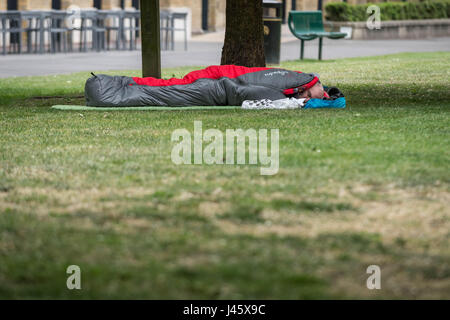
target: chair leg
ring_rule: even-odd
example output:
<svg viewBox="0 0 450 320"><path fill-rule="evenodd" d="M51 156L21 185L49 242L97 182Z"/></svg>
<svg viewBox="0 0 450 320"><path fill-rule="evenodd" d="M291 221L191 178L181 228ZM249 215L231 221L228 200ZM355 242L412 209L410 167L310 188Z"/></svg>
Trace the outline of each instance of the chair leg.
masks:
<svg viewBox="0 0 450 320"><path fill-rule="evenodd" d="M39 52L40 54L44 54L45 35L44 24L43 18L41 18L39 28Z"/></svg>
<svg viewBox="0 0 450 320"><path fill-rule="evenodd" d="M32 46L31 31L27 30L26 34L27 40L27 53L33 53L31 52L32 50Z"/></svg>
<svg viewBox="0 0 450 320"><path fill-rule="evenodd" d="M36 55L38 51L38 47L39 39L38 41L39 32L37 31L35 31L35 44L34 52Z"/></svg>
<svg viewBox="0 0 450 320"><path fill-rule="evenodd" d="M64 53L67 53L67 35L68 34L64 33L62 35L63 41L62 39L63 43L63 47Z"/></svg>
<svg viewBox="0 0 450 320"><path fill-rule="evenodd" d="M166 45L165 43L166 50L172 50L173 33L172 22L174 20L170 19L170 20L168 19L166 23L167 27L167 35L165 41L166 39ZM169 45L169 40L171 41Z"/></svg>
<svg viewBox="0 0 450 320"><path fill-rule="evenodd" d="M126 39L126 31L122 29L120 37L121 41L121 50L126 50L127 46Z"/></svg>
<svg viewBox="0 0 450 320"><path fill-rule="evenodd" d="M68 35L68 48L69 52L73 52L73 30L69 30L67 37Z"/></svg>
<svg viewBox="0 0 450 320"><path fill-rule="evenodd" d="M18 53L21 54L22 52L22 33L18 33Z"/></svg>
<svg viewBox="0 0 450 320"><path fill-rule="evenodd" d="M130 35L129 33L130 37L130 45L129 50L132 51L133 49L133 31L134 30L130 29ZM130 23L131 25L131 22Z"/></svg>
<svg viewBox="0 0 450 320"><path fill-rule="evenodd" d="M84 42L85 32L81 27L80 34L80 44L79 51L82 52L83 50Z"/></svg>
<svg viewBox="0 0 450 320"><path fill-rule="evenodd" d="M80 49L79 47L80 52L83 52L84 51L85 41L84 43L85 39L85 35L86 31L85 32L84 28L82 24L80 31Z"/></svg>
<svg viewBox="0 0 450 320"><path fill-rule="evenodd" d="M57 48L56 47L56 40L55 38L56 34L54 33L52 33L52 53L56 53Z"/></svg>
<svg viewBox="0 0 450 320"><path fill-rule="evenodd" d="M93 30L92 33L92 40L93 38L92 47L92 51L99 51L98 34L98 33Z"/></svg>
<svg viewBox="0 0 450 320"><path fill-rule="evenodd" d="M88 31L89 30L85 29L83 35L83 50L81 51L86 52L88 51L87 36Z"/></svg>
<svg viewBox="0 0 450 320"><path fill-rule="evenodd" d="M78 49L80 53L82 51L83 41L82 42L83 36L83 32L81 28L80 27L79 36L79 47Z"/></svg>
<svg viewBox="0 0 450 320"><path fill-rule="evenodd" d="M301 40L301 48L300 59L303 60L304 56L304 40Z"/></svg>
<svg viewBox="0 0 450 320"><path fill-rule="evenodd" d="M319 55L318 59L321 60L322 60L322 42L323 38L321 37L319 37Z"/></svg>
<svg viewBox="0 0 450 320"><path fill-rule="evenodd" d="M172 19L171 22L171 50L174 51L175 40L174 35L175 37L174 31L174 27L175 29L174 25L175 23L174 21L176 20Z"/></svg>
<svg viewBox="0 0 450 320"><path fill-rule="evenodd" d="M185 49L186 52L188 50L187 43L187 22L185 18L184 23L184 30L185 28L184 33Z"/></svg>
<svg viewBox="0 0 450 320"><path fill-rule="evenodd" d="M3 55L6 55L6 32L3 32L2 35L2 43L3 49L2 51Z"/></svg>
<svg viewBox="0 0 450 320"><path fill-rule="evenodd" d="M96 34L94 30L91 31L92 35L92 40L91 47L92 51L96 51L96 43L97 45L96 38Z"/></svg>

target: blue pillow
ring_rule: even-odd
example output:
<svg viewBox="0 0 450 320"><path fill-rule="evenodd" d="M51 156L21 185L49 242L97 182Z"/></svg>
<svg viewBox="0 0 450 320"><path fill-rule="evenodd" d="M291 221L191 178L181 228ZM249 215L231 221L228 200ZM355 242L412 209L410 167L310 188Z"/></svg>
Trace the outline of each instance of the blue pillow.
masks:
<svg viewBox="0 0 450 320"><path fill-rule="evenodd" d="M334 100L333 100L311 99L307 102L303 108L303 109L316 108L345 108L346 106L346 102L345 97L341 97Z"/></svg>

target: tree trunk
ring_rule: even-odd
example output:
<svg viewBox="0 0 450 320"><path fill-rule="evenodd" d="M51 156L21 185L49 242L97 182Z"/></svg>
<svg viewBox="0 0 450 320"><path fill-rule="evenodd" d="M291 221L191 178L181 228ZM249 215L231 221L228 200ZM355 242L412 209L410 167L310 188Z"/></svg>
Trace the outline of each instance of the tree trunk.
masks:
<svg viewBox="0 0 450 320"><path fill-rule="evenodd" d="M142 62L142 77L152 77L161 78L161 62L160 39L160 20L159 1L151 0L153 1L141 0L140 6L141 8L141 20Z"/></svg>
<svg viewBox="0 0 450 320"><path fill-rule="evenodd" d="M263 16L262 0L226 0L226 25L225 40L222 52L221 65L231 64L250 67L264 67L265 63L263 25L262 14Z"/></svg>

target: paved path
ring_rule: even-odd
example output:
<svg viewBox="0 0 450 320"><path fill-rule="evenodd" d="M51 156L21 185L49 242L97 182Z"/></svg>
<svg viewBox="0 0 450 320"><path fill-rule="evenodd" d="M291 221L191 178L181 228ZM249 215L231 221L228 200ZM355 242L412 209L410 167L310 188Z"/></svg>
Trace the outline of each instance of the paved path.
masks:
<svg viewBox="0 0 450 320"><path fill-rule="evenodd" d="M99 53L82 53L34 55L14 55L0 56L0 78L16 76L47 75L85 71L124 70L141 68L141 58L140 51L127 51L119 52L111 51ZM444 51L450 51L450 38L432 38L434 39L414 40L324 40L323 59L334 59L338 58L368 56L405 52ZM181 43L177 43L174 51L162 51L162 68L190 65L195 66L200 66L220 64L220 59L224 36L224 32L217 32L194 37L190 40L188 51L184 51ZM294 60L299 58L300 42L291 36L287 31L283 29L281 60ZM306 42L305 49L305 58L317 58L318 52L318 40Z"/></svg>

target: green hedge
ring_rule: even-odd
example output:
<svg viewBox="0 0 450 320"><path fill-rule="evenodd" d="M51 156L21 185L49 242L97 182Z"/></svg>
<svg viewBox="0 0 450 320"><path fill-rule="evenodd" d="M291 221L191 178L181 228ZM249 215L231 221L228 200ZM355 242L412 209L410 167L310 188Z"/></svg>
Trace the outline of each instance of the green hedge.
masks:
<svg viewBox="0 0 450 320"><path fill-rule="evenodd" d="M381 21L396 20L406 20L450 18L450 0L439 0L437 1L409 2L386 2L373 4L371 3L355 5L350 5L344 2L328 3L325 8L326 14L326 20L333 21L366 21L369 16L366 12L367 8L371 5L376 5L380 7Z"/></svg>

